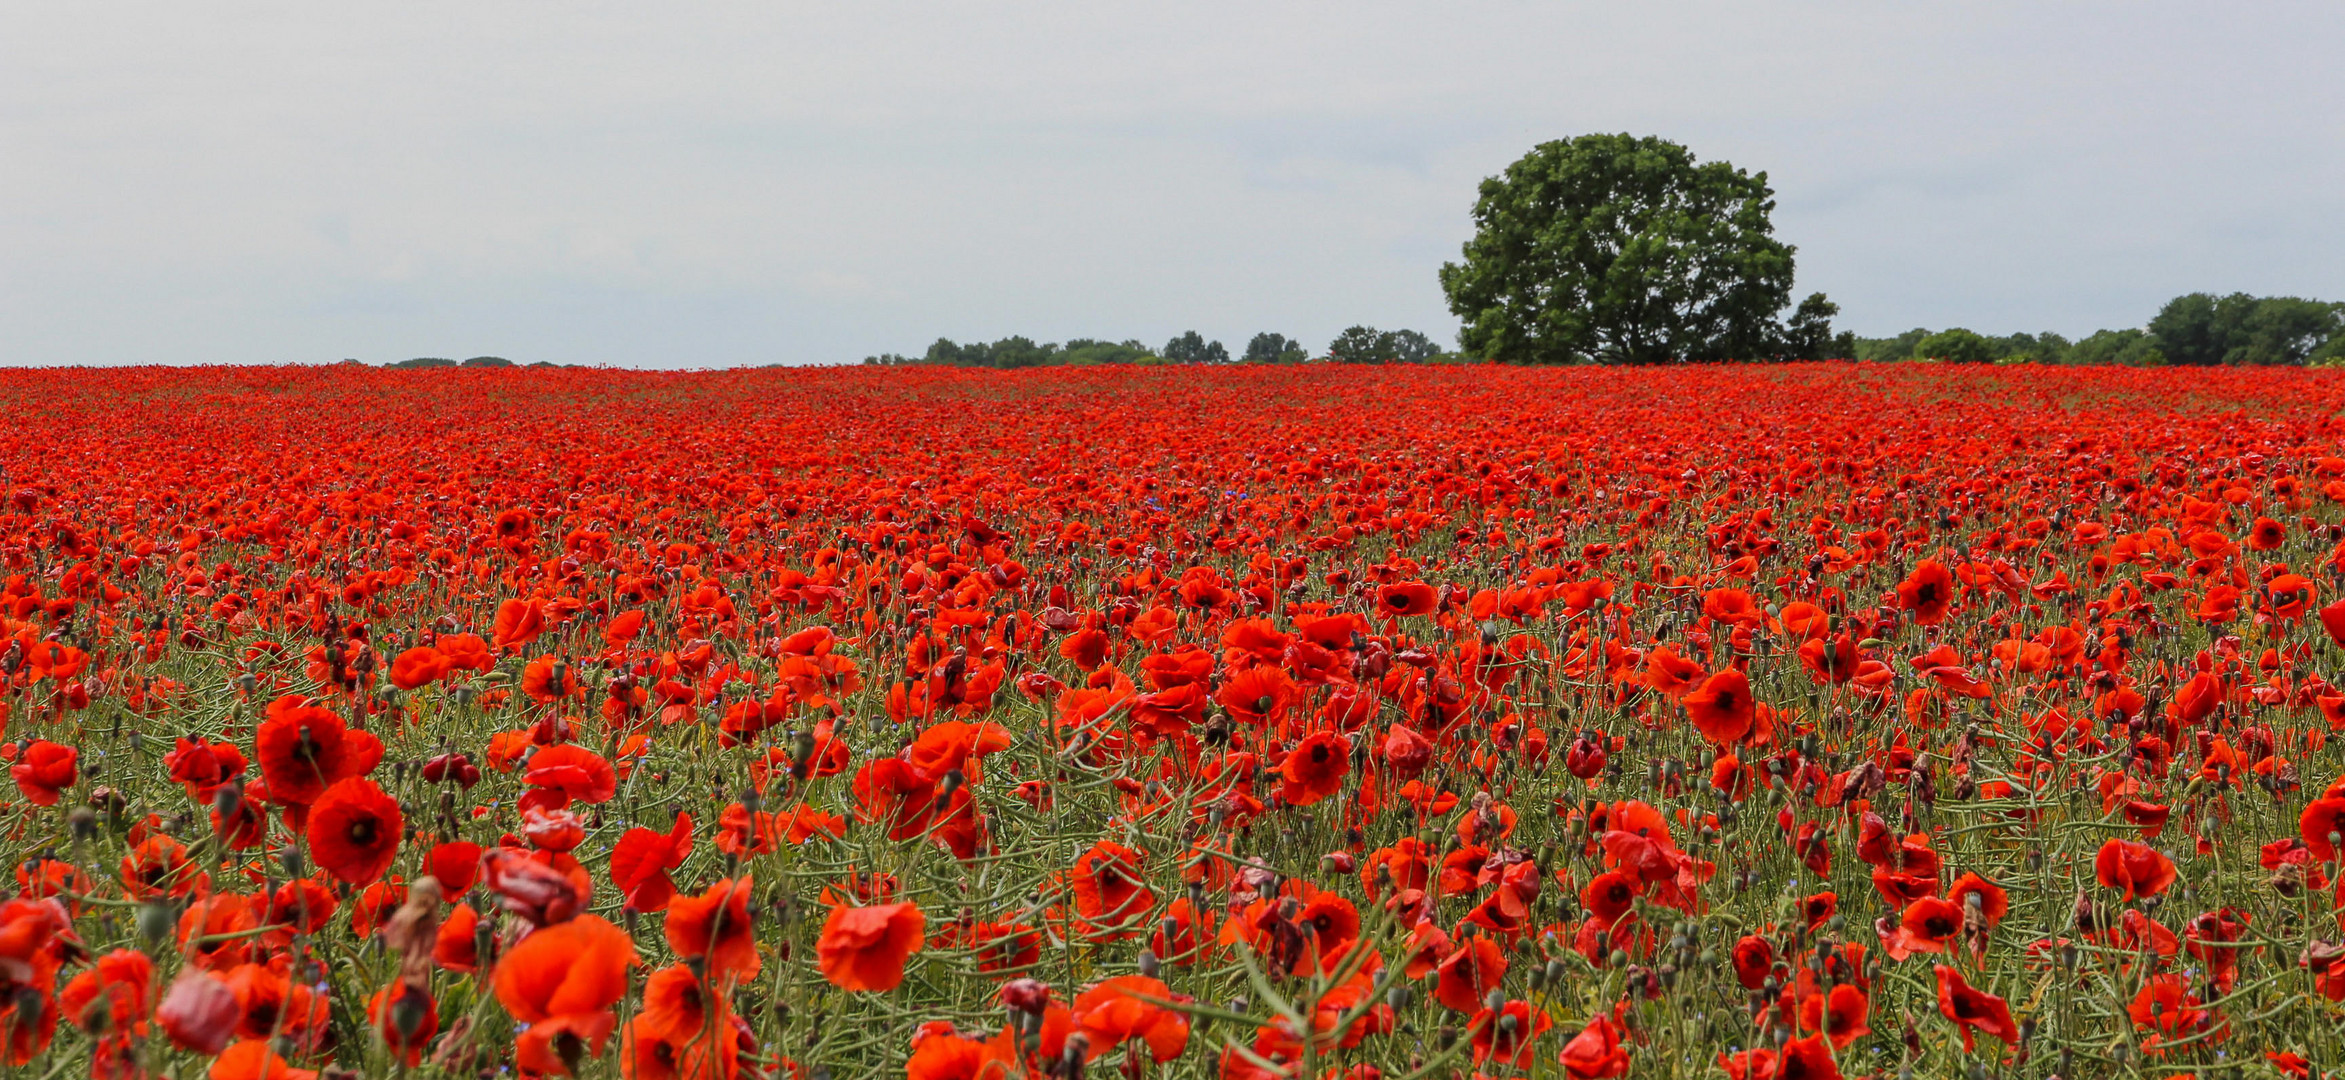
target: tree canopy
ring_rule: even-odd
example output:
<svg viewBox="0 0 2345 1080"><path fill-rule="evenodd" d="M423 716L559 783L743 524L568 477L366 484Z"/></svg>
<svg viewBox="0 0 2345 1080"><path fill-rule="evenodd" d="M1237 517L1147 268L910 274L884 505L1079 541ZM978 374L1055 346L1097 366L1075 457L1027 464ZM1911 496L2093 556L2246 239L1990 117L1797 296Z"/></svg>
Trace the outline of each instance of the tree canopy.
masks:
<svg viewBox="0 0 2345 1080"><path fill-rule="evenodd" d="M1359 364L1404 363L1428 363L1443 356L1443 350L1425 334L1412 330L1381 332L1372 327L1356 325L1345 330L1328 345L1327 355L1333 362Z"/></svg>
<svg viewBox="0 0 2345 1080"><path fill-rule="evenodd" d="M1230 358L1227 350L1219 340L1207 341L1196 330L1190 330L1170 340L1159 354L1166 359L1178 363L1228 363Z"/></svg>
<svg viewBox="0 0 2345 1080"><path fill-rule="evenodd" d="M947 338L939 338L918 358L890 353L865 358L865 365L934 364L938 365L1005 368L1163 362L1163 358L1138 341L1113 342L1084 338L1071 339L1064 344L1038 343L1019 334L988 343L959 344Z"/></svg>
<svg viewBox="0 0 2345 1080"><path fill-rule="evenodd" d="M2175 297L2150 321L2147 330L2156 337L2169 363L2187 365L2296 365L2315 359L2345 358L2345 305L2289 297L2255 297L2241 292L2220 297L2204 292Z"/></svg>
<svg viewBox="0 0 2345 1080"><path fill-rule="evenodd" d="M1300 363L1308 358L1310 352L1302 343L1278 333L1263 332L1255 335L1249 342L1242 358L1245 363Z"/></svg>
<svg viewBox="0 0 2345 1080"><path fill-rule="evenodd" d="M1722 161L1699 162L1686 147L1659 138L1598 134L1544 143L1482 184L1473 213L1477 234L1464 245L1462 261L1445 264L1439 275L1451 309L1465 324L1459 339L1466 353L1506 363L1553 363L1756 359L1819 355L1830 341L1830 302L1818 293L1802 304L1788 329L1777 318L1791 299L1795 249L1772 235L1773 194L1764 172L1750 173Z"/></svg>
<svg viewBox="0 0 2345 1080"><path fill-rule="evenodd" d="M2246 294L2192 293L2169 300L2144 328L2104 329L2074 342L2055 332L1982 335L1959 327L1934 333L1920 327L1889 338L1853 338L1853 348L1841 354L1867 362L1921 359L1941 361L2146 366L2166 365L2289 365L2345 363L2345 304L2290 297L2256 297Z"/></svg>

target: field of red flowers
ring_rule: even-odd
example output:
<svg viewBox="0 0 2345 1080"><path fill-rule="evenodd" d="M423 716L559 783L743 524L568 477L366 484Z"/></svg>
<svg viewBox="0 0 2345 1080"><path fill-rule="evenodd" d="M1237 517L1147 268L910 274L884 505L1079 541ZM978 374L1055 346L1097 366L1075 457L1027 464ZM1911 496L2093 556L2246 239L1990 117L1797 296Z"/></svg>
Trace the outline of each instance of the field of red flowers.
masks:
<svg viewBox="0 0 2345 1080"><path fill-rule="evenodd" d="M2345 747L2345 379L2320 372L1819 366L1639 369L1352 368L771 370L667 374L552 369L393 371L347 368L0 372L0 666L12 795L0 812L15 892L0 908L0 1058L23 1077L573 1076L985 1080L1037 1077L1393 1078L2308 1077L2345 1064Z"/></svg>

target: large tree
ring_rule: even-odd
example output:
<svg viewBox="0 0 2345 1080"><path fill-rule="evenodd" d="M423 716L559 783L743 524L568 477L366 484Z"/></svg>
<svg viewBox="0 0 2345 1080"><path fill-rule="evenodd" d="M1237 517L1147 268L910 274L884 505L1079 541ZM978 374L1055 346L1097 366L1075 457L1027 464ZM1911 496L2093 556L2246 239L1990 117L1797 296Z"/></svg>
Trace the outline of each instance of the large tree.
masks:
<svg viewBox="0 0 2345 1080"><path fill-rule="evenodd" d="M1698 162L1685 147L1659 138L1599 134L1544 143L1483 184L1473 214L1477 230L1458 263L1444 264L1440 277L1452 311L1465 322L1460 339L1466 353L1504 362L1530 363L1758 359L1795 355L1829 339L1828 328L1815 325L1827 301L1814 297L1795 344L1776 316L1791 300L1794 248L1774 238L1770 218L1774 204L1765 173L1748 173L1725 162Z"/></svg>

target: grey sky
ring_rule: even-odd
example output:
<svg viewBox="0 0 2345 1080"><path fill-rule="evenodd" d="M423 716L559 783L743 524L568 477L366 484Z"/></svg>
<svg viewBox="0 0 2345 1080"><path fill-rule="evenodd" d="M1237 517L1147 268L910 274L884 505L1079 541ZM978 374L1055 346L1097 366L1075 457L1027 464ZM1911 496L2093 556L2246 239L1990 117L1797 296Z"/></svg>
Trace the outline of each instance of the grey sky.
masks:
<svg viewBox="0 0 2345 1080"><path fill-rule="evenodd" d="M1860 334L1959 324L1990 332L2139 325L2170 295L2198 289L2345 297L2345 10L2332 3L1276 3L848 3L338 2L17 4L0 19L0 363L258 362L480 355L659 367L852 361L878 351L920 352L931 339L1138 337L1153 345L1192 326L1237 348L1258 329L1322 344L1353 322L1455 336L1434 274L1466 236L1475 185L1538 141L1597 130L1657 134L1772 177L1779 235L1798 246L1799 290L1826 290Z"/></svg>

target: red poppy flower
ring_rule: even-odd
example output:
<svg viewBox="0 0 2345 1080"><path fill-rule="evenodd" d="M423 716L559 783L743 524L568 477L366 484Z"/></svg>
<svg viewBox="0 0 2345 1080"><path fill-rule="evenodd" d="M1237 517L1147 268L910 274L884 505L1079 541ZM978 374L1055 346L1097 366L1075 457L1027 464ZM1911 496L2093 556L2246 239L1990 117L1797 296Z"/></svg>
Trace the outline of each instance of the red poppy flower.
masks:
<svg viewBox="0 0 2345 1080"><path fill-rule="evenodd" d="M315 802L330 785L370 773L383 758L383 744L370 732L349 730L340 716L297 695L287 695L272 702L255 734L256 757L271 798L280 804L306 806Z"/></svg>
<svg viewBox="0 0 2345 1080"><path fill-rule="evenodd" d="M1563 1047L1558 1059L1570 1080L1606 1080L1627 1075L1631 1065L1630 1053L1622 1042L1620 1031L1609 1017L1598 1015Z"/></svg>
<svg viewBox="0 0 2345 1080"><path fill-rule="evenodd" d="M28 801L41 806L56 805L64 789L73 786L77 779L78 750L45 740L36 740L22 750L11 769L11 773L20 791Z"/></svg>
<svg viewBox="0 0 2345 1080"><path fill-rule="evenodd" d="M2338 840L2334 839L2345 833L2345 797L2329 796L2311 801L2301 813L2299 820L2299 835L2314 858L2325 861L2337 859L2339 855Z"/></svg>
<svg viewBox="0 0 2345 1080"><path fill-rule="evenodd" d="M1491 936L1483 935L1461 942L1437 967L1436 1000L1446 1007L1458 1012L1470 1014L1483 1007L1483 998L1490 990L1499 987L1509 965L1498 943Z"/></svg>
<svg viewBox="0 0 2345 1080"><path fill-rule="evenodd" d="M1864 990L1857 985L1844 983L1832 987L1828 994L1816 994L1803 999L1800 1009L1802 1030L1819 1031L1829 1039L1835 1049L1845 1049L1857 1039L1871 1032L1869 1025L1869 1000Z"/></svg>
<svg viewBox="0 0 2345 1080"><path fill-rule="evenodd" d="M916 903L901 903L855 907L842 905L833 907L817 939L818 965L828 982L848 991L887 992L902 983L905 960L923 947L925 919Z"/></svg>
<svg viewBox="0 0 2345 1080"><path fill-rule="evenodd" d="M530 1025L517 1045L517 1063L523 1068L560 1075L571 1074L565 1058L573 1060L581 1053L599 1054L617 1019L609 1009L627 993L626 971L637 962L633 944L625 932L594 915L581 915L571 920L531 932L497 962L493 982L497 998L515 1020Z"/></svg>
<svg viewBox="0 0 2345 1080"><path fill-rule="evenodd" d="M675 891L669 872L681 866L691 852L693 824L689 814L680 812L665 835L643 827L630 828L615 845L610 855L610 872L613 882L625 894L627 907L638 912L654 912L666 909Z"/></svg>
<svg viewBox="0 0 2345 1080"><path fill-rule="evenodd" d="M177 738L175 749L165 755L164 762L173 781L182 784L192 799L208 802L217 788L246 771L247 761L242 752L231 744L211 742L200 736Z"/></svg>
<svg viewBox="0 0 2345 1080"><path fill-rule="evenodd" d="M270 1041L264 1038L247 1038L230 1045L215 1058L206 1074L209 1080L316 1080L318 1073L314 1070L294 1068L274 1051Z"/></svg>
<svg viewBox="0 0 2345 1080"><path fill-rule="evenodd" d="M1145 1000L1185 1002L1187 997L1173 994L1165 983L1150 977L1134 975L1109 978L1078 995L1070 1010L1076 1028L1087 1038L1086 1060L1097 1060L1132 1039L1145 1046L1149 1057L1160 1064L1179 1056L1188 1043L1190 1026L1186 1014Z"/></svg>
<svg viewBox="0 0 2345 1080"><path fill-rule="evenodd" d="M1473 1016L1468 1025L1474 1059L1478 1066L1494 1061L1506 1067L1527 1070L1533 1067L1537 1040L1553 1027L1553 1021L1544 1010L1534 1010L1528 1002L1508 1001L1499 1009L1484 1008Z"/></svg>
<svg viewBox="0 0 2345 1080"><path fill-rule="evenodd" d="M1774 951L1772 945L1764 938L1754 935L1746 935L1736 942L1732 958L1738 981L1746 990L1758 990L1773 971Z"/></svg>
<svg viewBox="0 0 2345 1080"><path fill-rule="evenodd" d="M756 947L749 904L754 892L753 877L744 874L738 881L721 879L697 896L679 896L670 901L665 922L666 939L679 957L702 959L707 978L721 984L729 980L754 978L762 966Z"/></svg>
<svg viewBox="0 0 2345 1080"><path fill-rule="evenodd" d="M376 992L368 1001L368 1017L395 1056L410 1068L420 1064L424 1051L438 1031L438 1016L435 999L424 988L403 980Z"/></svg>
<svg viewBox="0 0 2345 1080"><path fill-rule="evenodd" d="M1756 1049L1718 1055L1717 1061L1730 1080L1840 1080L1841 1074L1825 1037L1818 1034L1786 1042L1780 1052Z"/></svg>
<svg viewBox="0 0 2345 1080"><path fill-rule="evenodd" d="M2196 1034L2212 1015L2197 996L2191 993L2180 974L2162 973L2149 977L2128 1005L2128 1015L2136 1027L2172 1039Z"/></svg>
<svg viewBox="0 0 2345 1080"><path fill-rule="evenodd" d="M549 810L566 808L574 801L592 804L606 802L615 796L617 788L617 771L605 757L573 744L566 743L540 748L529 760L528 771L522 779L534 789L524 795L522 801L527 805Z"/></svg>
<svg viewBox="0 0 2345 1080"><path fill-rule="evenodd" d="M1140 920L1155 903L1154 893L1145 886L1143 853L1104 839L1077 858L1071 875L1077 912L1096 928L1120 938L1136 931Z"/></svg>
<svg viewBox="0 0 2345 1080"><path fill-rule="evenodd" d="M469 975L481 966L478 951L479 940L476 934L479 924L479 915L469 904L460 903L452 907L437 929L432 956L433 961L444 969Z"/></svg>
<svg viewBox="0 0 2345 1080"><path fill-rule="evenodd" d="M1397 617L1425 615L1434 612L1439 606L1439 593L1430 585L1423 582L1413 581L1381 586L1377 593L1378 610L1386 615Z"/></svg>
<svg viewBox="0 0 2345 1080"><path fill-rule="evenodd" d="M1710 676L1698 689L1686 695L1682 701L1692 722L1706 739L1720 746L1733 746L1749 734L1755 722L1756 710L1747 676L1738 669L1728 668Z"/></svg>
<svg viewBox="0 0 2345 1080"><path fill-rule="evenodd" d="M244 934L259 925L255 899L232 893L217 893L191 904L182 914L177 925L177 941L189 964L204 970L227 970L247 962L252 939Z"/></svg>
<svg viewBox="0 0 2345 1080"><path fill-rule="evenodd" d="M1922 560L1897 588L1900 605L1913 613L1914 622L1929 627L1944 621L1953 597L1954 583L1953 576L1943 564L1935 560Z"/></svg>
<svg viewBox="0 0 2345 1080"><path fill-rule="evenodd" d="M469 670L484 673L495 666L495 656L487 642L475 634L444 634L437 637L434 646L446 660L451 670Z"/></svg>
<svg viewBox="0 0 2345 1080"><path fill-rule="evenodd" d="M148 1033L148 1013L153 997L154 962L145 954L133 949L117 949L97 958L92 967L76 976L59 994L58 1009L73 1023L84 1028L143 1037Z"/></svg>
<svg viewBox="0 0 2345 1080"><path fill-rule="evenodd" d="M2145 845L2129 841L2113 839L2104 843L2096 854L2095 867L2100 885L2123 892L2122 900L2160 895L2176 880L2177 872L2174 865L2166 856Z"/></svg>
<svg viewBox="0 0 2345 1080"><path fill-rule="evenodd" d="M1934 965L1938 1003L1942 1014L1960 1026L1966 1053L1974 1049L1974 1034L1983 1033L2016 1047L2019 1034L2004 998L1972 988L1957 969L1943 964Z"/></svg>
<svg viewBox="0 0 2345 1080"><path fill-rule="evenodd" d="M402 651L392 662L390 678L394 686L404 690L413 690L431 684L447 674L452 666L448 658L438 650L430 646L419 646Z"/></svg>
<svg viewBox="0 0 2345 1080"><path fill-rule="evenodd" d="M1905 907L1896 931L1882 935L1882 944L1893 960L1904 960L1915 952L1945 953L1963 926L1963 910L1951 901L1934 896L1917 899Z"/></svg>
<svg viewBox="0 0 2345 1080"><path fill-rule="evenodd" d="M2005 890L1974 873L1966 873L1957 878L1946 894L1948 900L1967 909L1973 902L1974 897L1986 926L1991 929L2003 919L2009 910L2008 895Z"/></svg>
<svg viewBox="0 0 2345 1080"><path fill-rule="evenodd" d="M495 616L491 640L497 649L516 648L532 642L545 631L545 615L543 602L535 599L509 599L501 602Z"/></svg>
<svg viewBox="0 0 2345 1080"><path fill-rule="evenodd" d="M1281 788L1281 798L1292 806L1307 806L1339 793L1349 770L1350 743L1332 732L1320 731L1309 735L1285 758L1280 771L1284 782Z"/></svg>
<svg viewBox="0 0 2345 1080"><path fill-rule="evenodd" d="M473 885L479 876L482 848L478 844L468 841L450 841L435 845L426 858L426 873L440 883L444 895L450 897L460 896Z"/></svg>
<svg viewBox="0 0 2345 1080"><path fill-rule="evenodd" d="M381 877L394 860L402 837L403 818L399 804L371 781L357 777L340 781L325 790L311 807L307 834L311 855L321 869L350 884L367 884Z"/></svg>

